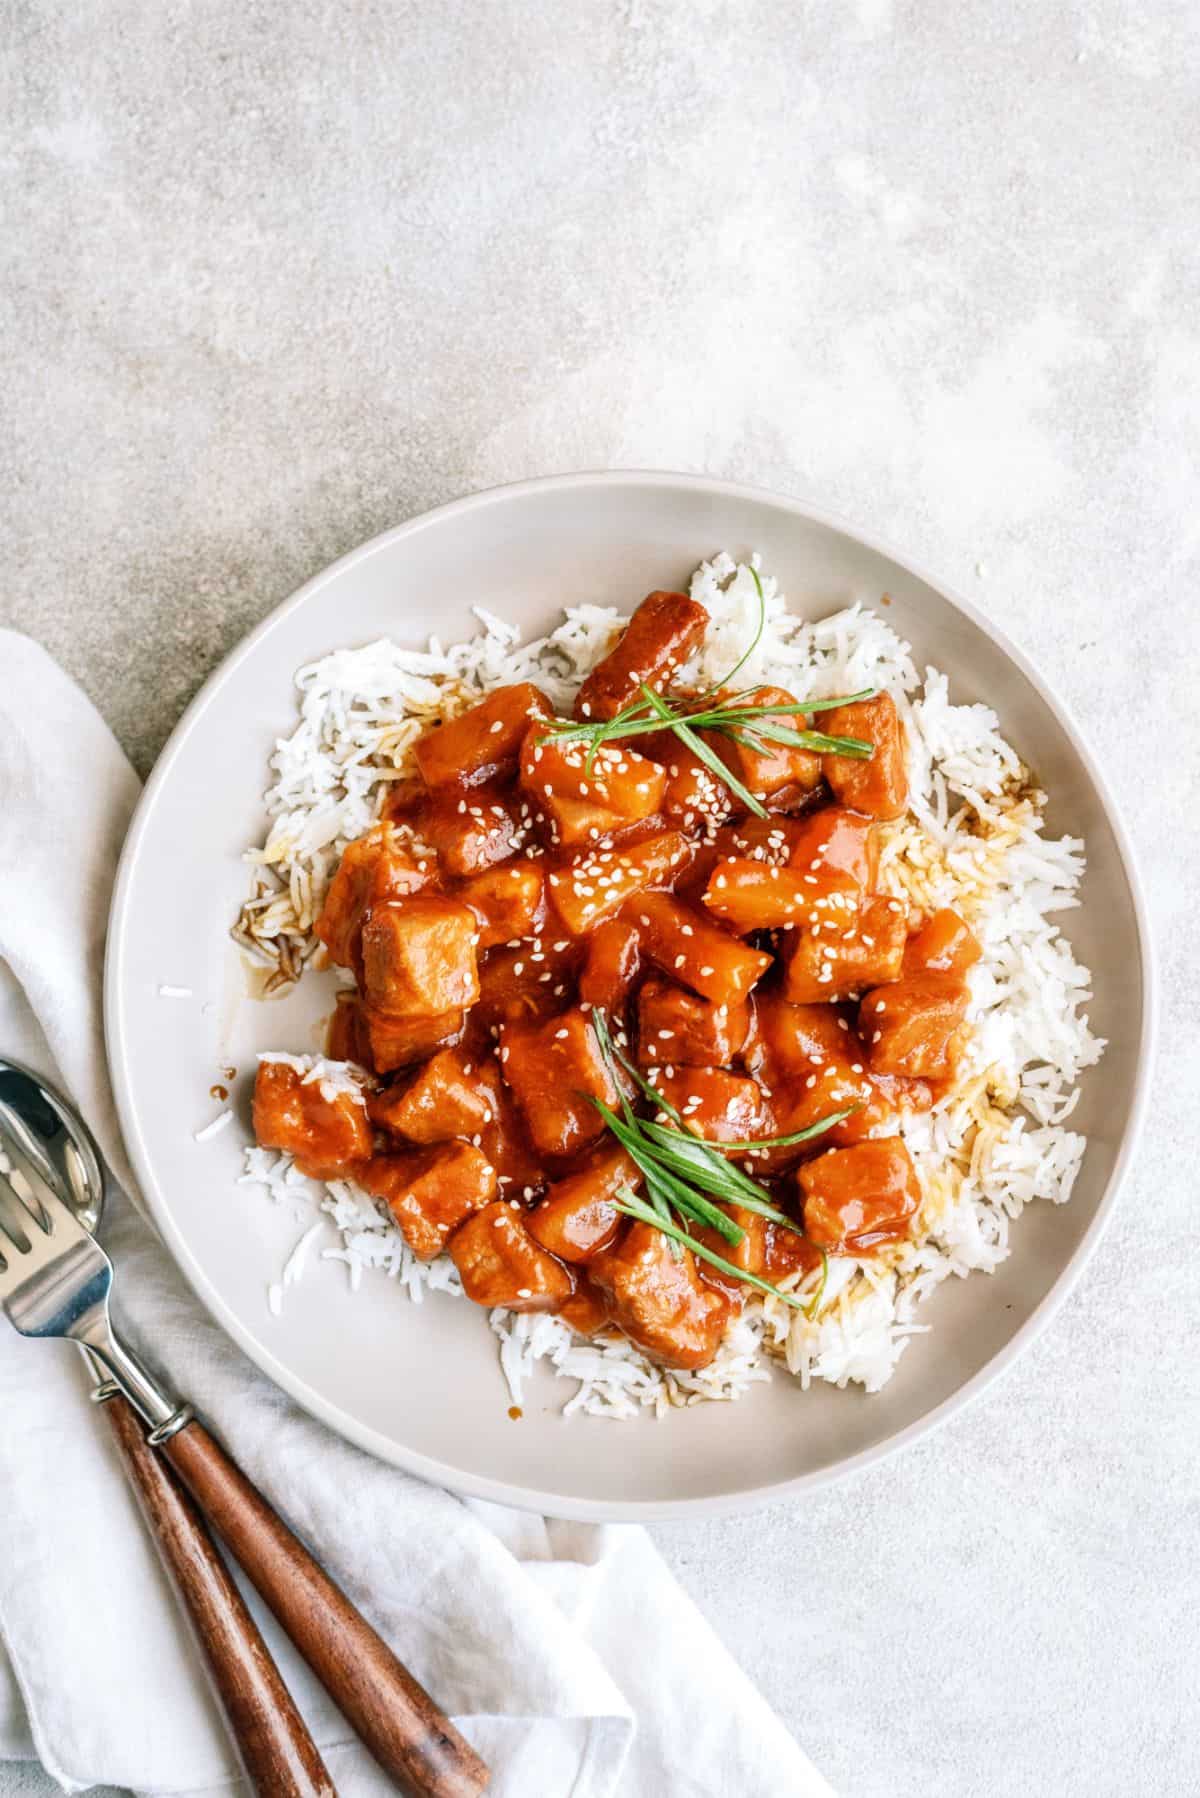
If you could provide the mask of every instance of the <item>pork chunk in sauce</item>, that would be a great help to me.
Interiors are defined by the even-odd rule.
[[[336,1068],[264,1060],[254,1094],[255,1135],[316,1178],[351,1177],[391,1212],[416,1256],[451,1255],[468,1296],[483,1306],[556,1313],[582,1334],[617,1329],[665,1367],[699,1368],[711,1361],[755,1278],[810,1271],[825,1254],[875,1255],[911,1231],[921,1197],[915,1170],[899,1133],[906,1112],[925,1108],[953,1075],[969,1028],[969,971],[981,951],[965,919],[947,909],[911,920],[905,900],[879,890],[881,834],[907,807],[904,727],[887,693],[818,714],[819,729],[871,744],[867,760],[711,733],[707,747],[754,798],[762,817],[669,728],[590,745],[550,729],[551,703],[535,684],[500,687],[424,734],[389,791],[381,821],[343,851],[315,927],[330,960],[351,972],[356,988],[340,995],[329,1037]],[[607,1126],[597,1104],[670,1120],[712,1145],[758,1144],[818,1127],[811,1139],[729,1153],[792,1225],[722,1201],[741,1240],[695,1225],[696,1254],[621,1208],[649,1196],[642,1171]],[[686,594],[653,592],[579,689],[574,718],[591,726],[641,699],[643,682],[666,696],[703,641],[707,613]],[[656,1109],[603,1053],[595,1015],[661,1098]],[[759,686],[744,697],[761,705],[800,704],[786,689]],[[730,1265],[722,1272],[702,1257],[706,1247]]]

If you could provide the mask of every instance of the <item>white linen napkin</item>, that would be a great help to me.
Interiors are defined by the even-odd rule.
[[[106,1217],[105,1240],[120,1269],[119,1312],[130,1335],[203,1410],[232,1452],[493,1766],[493,1798],[832,1798],[831,1792],[671,1578],[642,1529],[556,1522],[457,1499],[375,1461],[312,1421],[259,1373],[206,1317],[143,1216],[119,1193]],[[244,1790],[181,1617],[139,1518],[102,1420],[88,1403],[81,1359],[69,1344],[24,1342],[0,1319],[0,1479],[5,1515],[0,1592],[0,1758],[39,1758],[66,1791],[109,1782],[142,1793]],[[76,1097],[124,1188],[133,1191],[108,1088],[99,1003],[104,931],[116,858],[137,794],[136,776],[93,706],[34,642],[0,630],[0,1050],[39,1067]],[[393,1789],[255,1601],[251,1601],[344,1798]]]

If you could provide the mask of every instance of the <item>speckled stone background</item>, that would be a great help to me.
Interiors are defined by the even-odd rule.
[[[808,495],[886,535],[970,593],[1033,653],[1104,757],[1139,847],[1160,938],[1165,1042],[1144,1149],[1114,1226],[1075,1298],[998,1391],[927,1444],[828,1495],[747,1518],[657,1530],[663,1553],[844,1798],[1016,1798],[1200,1792],[1200,1314],[1196,1252],[1197,1006],[1195,931],[1200,422],[1200,18],[1193,0],[590,0],[482,0],[459,6],[343,0],[8,0],[3,9],[0,216],[0,620],[38,637],[81,679],[145,772],[190,694],[251,623],[332,558],[385,526],[463,491],[537,472],[628,464],[704,470]],[[7,1766],[0,1793],[42,1793],[43,1775]]]

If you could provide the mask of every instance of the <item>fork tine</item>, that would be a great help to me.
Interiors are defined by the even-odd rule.
[[[27,1132],[6,1106],[0,1105],[0,1154],[8,1164],[8,1185],[35,1225],[48,1235],[53,1227],[53,1212],[46,1207],[61,1201],[53,1175],[47,1170],[42,1157],[36,1150],[30,1154]]]
[[[20,1111],[0,1097],[0,1150],[11,1140],[35,1167],[44,1183],[54,1192],[59,1192],[59,1183],[55,1168],[36,1132],[32,1130]]]
[[[26,1227],[32,1227],[32,1221],[11,1182],[11,1175],[0,1166],[0,1272],[7,1269],[6,1249],[10,1246],[20,1255],[28,1253],[32,1245]]]

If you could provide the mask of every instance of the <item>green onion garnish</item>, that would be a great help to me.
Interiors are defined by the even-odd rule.
[[[780,1147],[809,1141],[842,1121],[859,1107],[846,1107],[791,1135],[761,1139],[757,1142],[711,1145],[691,1131],[674,1105],[650,1083],[613,1040],[605,1014],[593,1008],[590,1019],[602,1055],[620,1092],[616,1072],[618,1065],[628,1074],[645,1098],[672,1121],[670,1125],[638,1116],[622,1091],[622,1117],[599,1098],[589,1097],[610,1131],[640,1171],[649,1197],[646,1202],[624,1189],[621,1210],[662,1231],[678,1256],[680,1243],[729,1274],[804,1310],[806,1305],[762,1278],[740,1270],[706,1247],[672,1217],[711,1228],[734,1248],[744,1240],[746,1231],[712,1200],[736,1205],[798,1235],[804,1235],[797,1223],[773,1203],[765,1190],[726,1156],[735,1149]],[[818,1294],[823,1294],[827,1275],[827,1258]]]
[[[806,1311],[806,1303],[794,1294],[783,1291],[768,1281],[736,1266],[676,1225],[660,1218],[657,1212],[637,1198],[628,1188],[622,1188],[615,1207],[623,1214],[658,1229],[665,1235],[691,1250],[694,1255],[732,1277],[781,1300],[799,1310]]]
[[[696,731],[707,730],[763,754],[767,743],[866,760],[875,752],[866,740],[789,727],[774,720],[790,715],[812,714],[873,697],[878,689],[870,687],[844,697],[761,705],[748,701],[749,689],[718,699],[714,695],[737,675],[758,646],[765,627],[765,597],[757,571],[751,568],[759,599],[759,621],[751,643],[723,680],[689,701],[668,699],[642,684],[640,696],[610,719],[587,723],[557,718],[546,721],[548,733],[541,743],[587,743],[586,769],[590,775],[600,748],[610,741],[670,730],[753,815],[764,818],[770,814]]]

